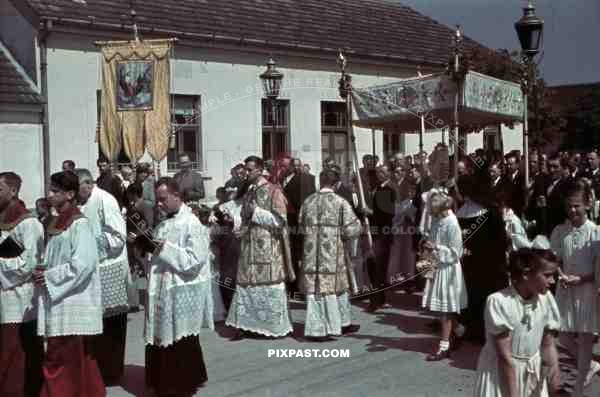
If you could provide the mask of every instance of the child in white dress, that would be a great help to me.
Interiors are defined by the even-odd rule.
[[[457,325],[457,314],[467,307],[467,293],[460,260],[462,253],[462,233],[457,219],[451,209],[453,200],[443,192],[433,191],[429,194],[428,201],[429,211],[432,217],[431,226],[427,238],[421,245],[421,250],[429,255],[436,268],[432,279],[427,280],[423,297],[422,306],[433,312],[441,314],[441,324],[442,328],[439,346],[433,353],[427,356],[427,361],[437,361],[450,357],[450,339],[453,327]]]
[[[530,248],[522,248],[511,253],[509,264],[512,285],[488,297],[485,310],[486,343],[479,356],[474,397],[545,397],[549,395],[549,386],[552,393],[558,390],[560,372],[555,344],[555,336],[560,326],[560,319],[556,303],[549,288],[554,282],[554,275],[557,269],[558,258],[549,250]]]
[[[560,284],[556,292],[556,298],[562,319],[560,342],[577,361],[578,373],[573,396],[582,397],[584,387],[591,382],[592,376],[600,370],[600,363],[592,360],[592,349],[594,342],[594,334],[600,333],[600,317],[598,311],[600,307],[594,281],[598,259],[600,258],[600,231],[596,225],[587,218],[587,211],[591,204],[591,190],[588,185],[578,181],[567,196],[567,210],[568,220],[554,229],[551,238],[552,249],[562,261],[562,265],[559,269]]]

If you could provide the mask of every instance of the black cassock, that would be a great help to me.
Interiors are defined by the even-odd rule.
[[[467,328],[467,340],[485,342],[484,313],[486,300],[489,295],[508,286],[508,278],[506,256],[509,241],[506,234],[503,220],[498,210],[491,209],[482,215],[475,215],[458,219],[460,225],[463,232],[463,245],[470,253],[461,259],[462,267],[468,294],[468,308],[461,314],[461,321]]]

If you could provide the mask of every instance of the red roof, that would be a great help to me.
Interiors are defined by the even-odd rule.
[[[393,0],[158,0],[133,1],[137,16],[137,22],[141,29],[154,29],[155,33],[193,40],[231,40],[249,45],[278,46],[303,50],[336,51],[340,48],[348,48],[352,54],[372,58],[386,58],[391,61],[437,66],[446,65],[448,58],[453,30]],[[41,17],[57,18],[56,24],[87,24],[93,21],[96,29],[108,29],[110,25],[122,29],[124,24],[131,35],[130,1],[118,0],[27,0]],[[465,38],[466,46],[481,46],[472,40]]]

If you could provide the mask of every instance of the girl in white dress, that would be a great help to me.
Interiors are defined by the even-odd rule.
[[[479,356],[474,397],[545,397],[555,394],[558,389],[560,372],[555,344],[555,336],[560,326],[560,319],[556,303],[549,288],[554,282],[554,275],[557,269],[558,258],[549,250],[530,248],[522,248],[511,253],[509,264],[512,285],[488,297],[485,310],[486,343]]]
[[[436,269],[432,279],[427,280],[423,297],[422,306],[433,312],[441,313],[441,338],[438,348],[431,354],[427,356],[427,361],[437,361],[450,357],[450,338],[452,333],[453,325],[457,326],[457,314],[467,307],[467,293],[460,262],[462,254],[462,233],[457,219],[451,209],[453,200],[443,192],[432,190],[428,198],[429,211],[432,217],[431,226],[427,239],[421,245],[421,250],[431,257]]]
[[[562,320],[560,342],[577,361],[578,374],[573,396],[582,397],[584,388],[591,380],[594,374],[600,371],[600,364],[592,360],[592,349],[594,342],[594,334],[600,332],[600,325],[598,297],[594,283],[597,264],[600,254],[600,233],[598,227],[587,218],[587,211],[590,207],[591,190],[587,184],[578,181],[567,196],[567,210],[568,220],[554,229],[551,238],[552,249],[562,261],[562,265],[559,269],[560,285],[555,293]]]

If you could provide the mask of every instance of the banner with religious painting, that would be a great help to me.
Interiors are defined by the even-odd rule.
[[[117,111],[140,110],[153,110],[154,68],[154,61],[125,61],[123,62],[117,62]]]
[[[101,116],[99,140],[102,152],[110,162],[115,161],[122,148],[130,159],[137,162],[147,151],[154,160],[160,161],[166,156],[171,132],[170,97],[170,56],[173,39],[160,39],[139,41],[97,43],[101,46],[102,58],[102,73]]]

